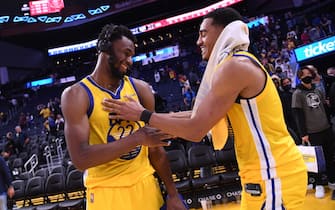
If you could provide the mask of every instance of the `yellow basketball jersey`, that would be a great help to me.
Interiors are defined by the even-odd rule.
[[[236,155],[240,171],[241,178],[245,180],[268,180],[273,178],[282,177],[306,170],[306,167],[302,159],[302,155],[298,150],[292,138],[287,130],[283,115],[282,106],[278,93],[269,75],[261,64],[254,56],[247,52],[238,52],[232,56],[243,56],[248,58],[256,64],[261,67],[266,75],[266,82],[262,91],[256,96],[252,98],[243,98],[239,97],[228,112],[228,117],[232,125],[234,131]]]
[[[89,108],[87,112],[90,127],[89,142],[90,145],[111,143],[115,141],[121,141],[127,136],[144,126],[144,123],[140,121],[114,120],[109,120],[109,114],[112,114],[104,111],[101,103],[104,98],[109,98],[118,99],[124,101],[126,95],[131,97],[138,101],[139,100],[136,88],[131,77],[125,76],[117,90],[113,92],[100,86],[93,80],[91,76],[88,76],[81,81],[80,84],[87,92],[89,99]],[[117,159],[95,167],[89,168],[85,174],[85,184],[87,188],[99,187],[116,187],[131,186],[137,183],[138,181],[147,176],[153,174],[154,170],[149,161],[148,156],[148,147],[142,146],[137,146],[133,150]]]

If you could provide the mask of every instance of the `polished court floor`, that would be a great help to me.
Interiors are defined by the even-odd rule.
[[[316,199],[314,195],[314,190],[310,190],[307,192],[306,199],[303,210],[335,210],[335,200],[331,200],[331,194],[330,190],[326,188],[326,194],[325,198],[321,199]],[[212,206],[213,207],[209,209],[216,210],[239,210],[240,206],[240,204],[231,202],[231,203],[224,204]],[[200,210],[202,208],[198,209]]]

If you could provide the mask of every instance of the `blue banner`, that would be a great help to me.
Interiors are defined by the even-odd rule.
[[[301,61],[309,59],[335,51],[335,36],[333,36],[328,38],[300,47],[294,50],[297,60],[297,62],[301,62]]]

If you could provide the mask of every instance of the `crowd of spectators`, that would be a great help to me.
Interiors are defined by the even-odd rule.
[[[251,42],[250,49],[258,58],[272,77],[282,101],[286,124],[299,136],[302,134],[297,125],[296,119],[293,118],[292,109],[292,96],[294,91],[300,82],[297,78],[297,73],[300,65],[296,62],[293,50],[300,45],[308,44],[329,36],[335,35],[334,13],[319,13],[315,12],[310,15],[303,13],[296,13],[292,10],[280,15],[267,15],[268,24],[263,25],[261,24],[250,29],[250,34]],[[152,86],[156,101],[156,111],[163,112],[186,110],[192,109],[192,105],[197,93],[206,64],[206,62],[200,60],[199,50],[198,52],[194,46],[187,45],[180,43],[182,39],[178,38],[178,42],[185,49],[181,49],[182,55],[178,58],[156,63],[150,63],[144,66],[136,62],[130,75],[148,81]],[[17,154],[23,151],[29,143],[29,137],[26,133],[29,129],[36,128],[36,126],[41,126],[41,131],[51,135],[56,136],[64,129],[64,120],[60,108],[60,102],[59,98],[52,99],[46,104],[39,105],[36,110],[32,110],[26,113],[20,112],[20,108],[27,103],[32,103],[22,98],[12,98],[7,100],[10,108],[6,110],[0,110],[0,126],[8,123],[10,119],[18,119],[14,130],[1,130],[1,134],[5,136],[6,141],[2,150],[2,155],[7,161],[11,154]],[[322,93],[329,121],[334,120],[335,112],[335,63],[333,67],[329,66],[328,71],[311,66],[314,72],[313,84]],[[177,90],[175,95],[171,96],[171,92],[174,88]],[[15,113],[19,118],[12,117]],[[169,105],[169,103],[174,103],[174,105]],[[297,140],[297,144],[302,143]]]

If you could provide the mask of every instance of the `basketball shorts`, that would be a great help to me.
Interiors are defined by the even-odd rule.
[[[269,209],[274,210],[302,210],[304,202],[306,197],[307,185],[307,172],[303,171],[289,176],[262,181],[259,182],[242,180],[242,185],[243,189],[242,193],[241,208],[243,210],[265,210]]]
[[[142,180],[142,181],[132,186],[128,187],[96,187],[92,189],[87,189],[86,202],[86,209],[89,210],[153,210],[159,210],[163,203],[164,202],[161,193],[157,180],[151,175]]]

